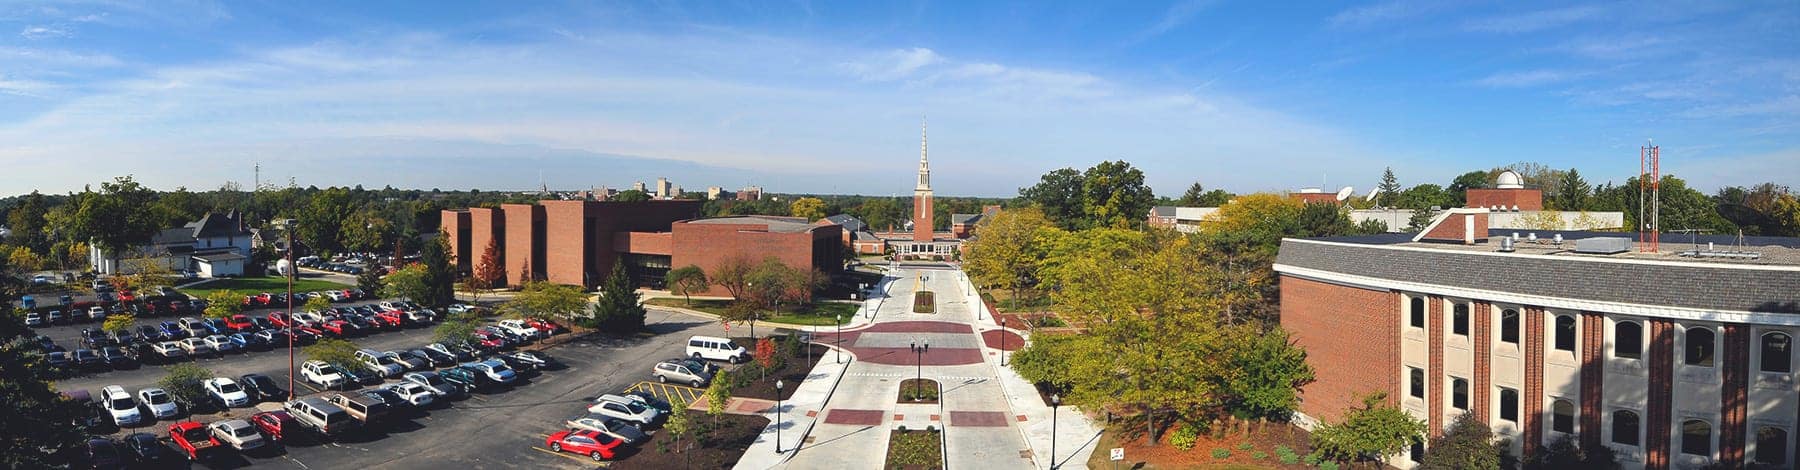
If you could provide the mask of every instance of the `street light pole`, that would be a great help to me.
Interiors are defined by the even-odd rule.
[[[1053,394],[1051,398],[1053,414],[1052,422],[1053,426],[1051,438],[1050,463],[1050,469],[1055,470],[1059,468],[1056,458],[1056,440],[1057,418],[1057,410],[1060,404],[1060,398],[1059,394]]]
[[[777,392],[777,418],[775,425],[777,432],[777,439],[775,443],[775,453],[780,454],[781,450],[782,406],[781,393],[784,383],[778,379],[775,385]]]
[[[295,248],[297,237],[294,232],[294,219],[289,219],[282,225],[286,226],[289,243],[285,252],[285,258],[288,263],[287,288],[287,306],[285,331],[288,342],[288,376],[289,380],[288,395],[288,400],[292,401],[295,397],[294,356],[294,337],[292,333],[293,311],[293,295],[295,278],[297,274],[297,266],[293,260],[293,253]]]
[[[929,348],[929,343],[926,339],[922,345],[918,342],[914,342],[910,347],[915,353],[915,364],[916,368],[913,400],[916,401],[920,398],[920,390],[922,383],[922,356]]]
[[[998,317],[1000,325],[999,335],[1000,335],[1000,366],[1006,366],[1006,353],[1007,351],[1005,343],[1008,333],[1006,329],[1006,317]]]
[[[834,349],[834,358],[837,363],[841,364],[841,330],[843,319],[842,314],[838,314],[835,318],[836,322],[836,332],[834,336],[834,345],[837,345]]]

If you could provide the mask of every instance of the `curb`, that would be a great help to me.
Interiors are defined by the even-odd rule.
[[[822,415],[812,420],[801,432],[799,439],[800,444],[794,447],[772,466],[768,467],[772,469],[787,463],[804,448],[806,436],[810,434],[811,429],[823,419]],[[857,362],[856,356],[851,352],[852,361],[844,362],[826,395],[824,401],[820,402],[820,408],[823,409],[825,404],[835,395],[835,390],[840,384],[849,366]],[[778,426],[780,422],[772,422],[769,426]],[[834,349],[838,349],[828,345],[821,345]],[[819,344],[809,341],[808,344]]]

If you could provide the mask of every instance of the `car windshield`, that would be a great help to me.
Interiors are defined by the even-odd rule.
[[[232,382],[225,382],[220,384],[218,388],[221,392],[228,393],[235,393],[241,391],[240,387],[236,384]]]
[[[164,393],[152,393],[148,395],[149,402],[154,405],[160,405],[170,403],[170,397]]]
[[[435,375],[423,377],[423,380],[428,384],[435,386],[443,384],[444,382],[442,378]]]
[[[492,364],[492,368],[496,373],[507,372],[511,370],[503,363]]]
[[[191,428],[182,432],[182,436],[187,440],[191,442],[200,441],[208,440],[205,430],[198,428]]]
[[[247,438],[255,435],[258,433],[253,428],[246,426],[233,429],[232,434],[239,438]]]
[[[116,398],[111,401],[111,408],[118,410],[125,410],[135,408],[135,403],[129,398]]]
[[[643,412],[647,410],[646,406],[636,403],[626,403],[625,406],[634,414]]]

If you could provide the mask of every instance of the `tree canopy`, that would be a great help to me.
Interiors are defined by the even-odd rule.
[[[611,271],[601,288],[601,297],[593,308],[595,325],[605,331],[614,334],[625,334],[634,333],[643,329],[647,313],[641,302],[641,297],[632,284],[630,278],[621,261],[615,261]]]

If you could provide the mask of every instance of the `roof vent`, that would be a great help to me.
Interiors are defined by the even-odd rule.
[[[1497,251],[1504,252],[1511,252],[1515,251],[1514,244],[1514,238],[1506,237],[1501,237],[1499,250]]]
[[[1632,239],[1625,237],[1595,237],[1593,238],[1585,238],[1576,240],[1574,252],[1578,253],[1591,254],[1615,254],[1630,251],[1632,244]]]

